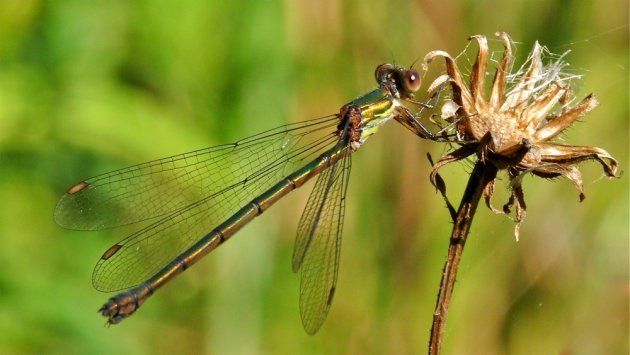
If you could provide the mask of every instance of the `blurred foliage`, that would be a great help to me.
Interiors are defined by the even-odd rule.
[[[95,311],[109,296],[92,290],[89,272],[103,251],[134,228],[100,232],[76,232],[59,229],[51,219],[57,198],[74,182],[112,169],[236,139],[281,124],[334,113],[342,104],[374,87],[372,69],[388,60],[407,66],[435,48],[458,54],[466,45],[468,35],[507,31],[520,44],[516,52],[522,59],[537,39],[555,53],[569,51],[570,70],[582,75],[578,97],[594,92],[602,103],[565,137],[568,143],[601,146],[619,159],[622,170],[628,169],[628,1],[541,0],[505,2],[477,0],[384,1],[154,1],[0,0],[0,353],[139,353],[300,354],[315,353],[398,354],[424,352],[451,225],[443,202],[429,185],[426,151],[438,157],[446,147],[417,139],[393,122],[355,155],[347,210],[338,291],[326,324],[314,338],[304,334],[298,314],[298,277],[289,271],[293,236],[310,184],[252,223],[235,238],[158,293],[132,318],[108,329]],[[604,181],[596,164],[583,166],[587,199],[581,204],[570,182],[525,178],[528,213],[518,244],[513,237],[513,222],[480,206],[467,247],[447,326],[445,354],[628,353],[628,178]],[[457,201],[471,167],[463,164],[443,170],[451,198]]]

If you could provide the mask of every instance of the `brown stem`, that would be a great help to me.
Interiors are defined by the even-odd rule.
[[[497,169],[492,164],[487,165],[481,161],[477,161],[468,182],[454,221],[454,226],[451,235],[447,257],[444,267],[431,331],[431,336],[429,346],[429,354],[434,355],[440,354],[447,315],[454,286],[458,269],[462,255],[463,250],[478,203],[482,195],[484,186],[489,182],[493,181],[497,173]]]

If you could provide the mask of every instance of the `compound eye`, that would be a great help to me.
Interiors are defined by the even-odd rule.
[[[403,83],[405,89],[411,92],[415,92],[419,90],[421,85],[421,79],[419,74],[416,70],[412,69],[410,69],[404,72]]]
[[[394,70],[394,66],[390,64],[381,64],[376,68],[375,73],[375,77],[378,83],[381,83],[387,80],[388,78]]]

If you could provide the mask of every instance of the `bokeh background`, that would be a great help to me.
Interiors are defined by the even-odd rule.
[[[576,88],[579,98],[594,91],[602,104],[563,136],[567,143],[602,146],[619,159],[621,168],[628,171],[628,47],[628,1],[434,1],[163,1],[0,0],[0,353],[57,353],[384,354],[424,353],[451,226],[443,201],[429,184],[427,152],[439,157],[447,147],[418,139],[392,122],[355,155],[346,218],[338,289],[327,321],[316,336],[305,335],[298,314],[299,277],[289,271],[294,232],[312,183],[285,199],[210,256],[163,289],[128,320],[108,329],[96,311],[109,296],[92,289],[90,272],[103,251],[134,228],[97,232],[62,231],[52,220],[53,207],[68,186],[93,175],[132,164],[234,140],[279,125],[335,113],[342,104],[374,87],[373,69],[384,61],[408,66],[435,48],[456,54],[466,48],[468,35],[508,31],[517,42],[517,55],[521,62],[536,39],[558,54],[570,50],[568,71],[584,76]],[[524,178],[528,214],[518,243],[513,238],[513,222],[480,206],[464,255],[447,326],[444,352],[450,354],[599,354],[628,353],[629,238],[628,177],[606,181],[596,163],[582,164],[587,198],[582,204],[570,181]],[[451,199],[458,202],[471,165],[461,162],[443,170]],[[507,197],[506,191],[497,193],[496,205]],[[501,48],[493,37],[490,45]]]

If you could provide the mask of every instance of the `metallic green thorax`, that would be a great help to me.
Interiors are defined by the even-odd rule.
[[[359,144],[363,144],[368,137],[376,132],[379,126],[391,119],[394,115],[396,109],[399,105],[397,100],[393,97],[390,92],[383,88],[379,88],[353,100],[350,104],[358,108],[361,114],[361,132]]]

